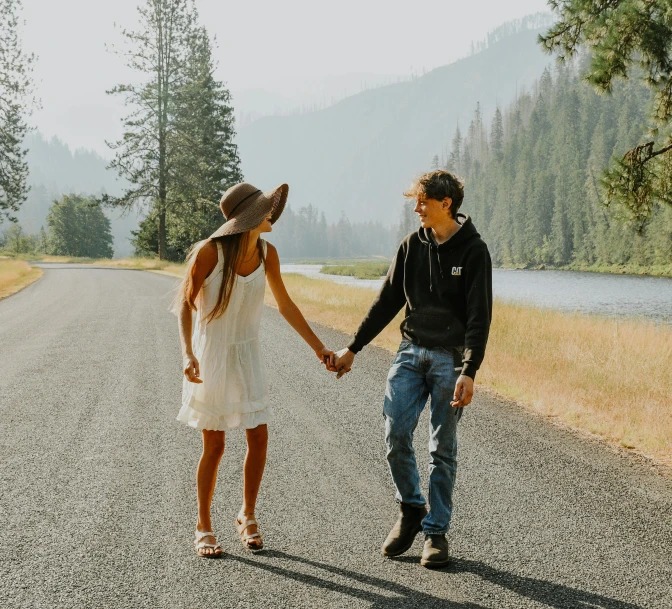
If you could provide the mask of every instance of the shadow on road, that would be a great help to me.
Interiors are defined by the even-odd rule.
[[[228,559],[237,561],[248,566],[260,569],[305,584],[357,598],[371,603],[372,609],[399,609],[413,607],[420,607],[430,609],[486,609],[482,606],[472,603],[454,602],[412,589],[395,582],[347,570],[327,564],[273,550],[269,550],[256,555],[255,560],[238,556],[227,556]],[[381,593],[339,583],[316,576],[299,572],[273,564],[266,559],[277,559],[293,562],[323,570],[331,574],[352,580],[361,584],[380,589]],[[389,596],[390,592],[399,596]]]
[[[479,576],[483,579],[499,586],[510,590],[517,594],[556,609],[575,609],[584,607],[594,609],[646,609],[641,606],[588,592],[549,581],[520,576],[509,572],[496,569],[482,562],[459,559],[454,559],[449,566],[442,570],[447,573],[471,573]],[[400,557],[395,559],[401,562],[417,562],[417,558],[407,557]]]

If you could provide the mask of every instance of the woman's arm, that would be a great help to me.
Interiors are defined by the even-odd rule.
[[[313,350],[321,361],[326,364],[329,370],[334,370],[334,353],[325,347],[321,340],[317,337],[310,327],[299,309],[291,299],[283,282],[280,271],[280,262],[276,248],[268,242],[266,261],[266,277],[281,314]]]
[[[180,307],[178,319],[179,332],[183,357],[183,370],[187,380],[193,383],[202,383],[200,377],[199,363],[193,354],[191,337],[192,333],[192,311],[186,299],[183,299]],[[214,242],[210,241],[199,249],[194,266],[192,268],[192,282],[191,297],[192,303],[200,291],[205,280],[215,268],[218,258],[217,247]]]

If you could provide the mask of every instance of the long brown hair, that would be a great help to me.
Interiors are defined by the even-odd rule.
[[[211,239],[215,244],[219,242],[222,246],[223,256],[222,280],[220,286],[217,301],[214,307],[205,318],[206,323],[222,316],[228,307],[236,279],[236,271],[247,251],[250,232],[245,232]],[[199,251],[210,239],[207,239],[196,243],[191,247],[186,259],[186,270],[184,278],[179,287],[176,297],[176,304],[188,303],[190,309],[197,310],[196,300],[198,295],[193,293],[193,275]],[[262,241],[258,238],[257,247],[261,263],[265,265],[265,258]]]

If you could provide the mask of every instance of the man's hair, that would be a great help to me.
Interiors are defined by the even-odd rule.
[[[424,174],[419,177],[412,183],[410,188],[403,193],[406,198],[416,198],[420,195],[424,195],[425,198],[434,199],[441,201],[447,197],[452,200],[450,211],[453,218],[455,218],[462,203],[464,196],[464,190],[463,183],[455,176],[451,173],[445,170],[435,170]]]

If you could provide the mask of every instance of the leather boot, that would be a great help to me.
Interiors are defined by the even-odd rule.
[[[421,561],[421,565],[428,568],[438,568],[446,566],[450,561],[448,549],[448,543],[445,535],[426,535]]]
[[[412,545],[416,536],[422,529],[422,521],[427,514],[426,506],[413,506],[408,504],[400,503],[400,512],[399,517],[386,539],[382,547],[382,553],[386,556],[397,556],[402,554],[408,550]]]

